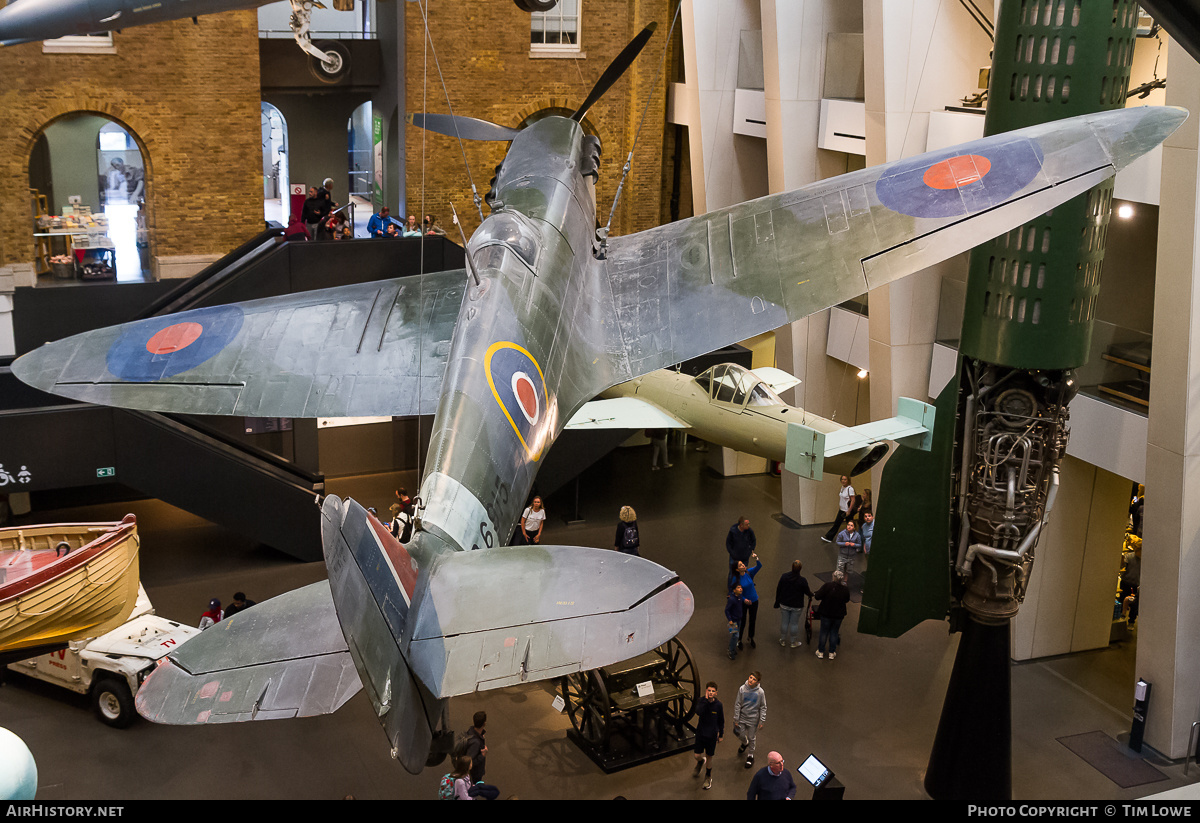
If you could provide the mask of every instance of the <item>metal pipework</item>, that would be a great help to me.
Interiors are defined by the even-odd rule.
[[[958,581],[960,602],[973,618],[991,626],[1015,616],[1024,597],[1033,560],[1033,551],[1058,489],[1058,463],[1066,447],[1067,402],[1075,391],[1071,372],[1044,372],[1008,368],[969,361],[964,364],[972,391],[964,400],[963,459],[960,478],[959,539],[954,568]]]

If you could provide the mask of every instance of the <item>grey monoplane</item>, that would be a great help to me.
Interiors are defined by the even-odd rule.
[[[192,639],[151,675],[136,697],[140,713],[159,722],[203,724],[331,712],[363,685],[399,760],[413,773],[449,745],[445,702],[452,696],[593,669],[652,649],[678,633],[693,612],[692,595],[676,574],[645,559],[597,549],[556,546],[506,546],[546,452],[577,409],[611,386],[797,320],[966,250],[1092,187],[1164,140],[1187,116],[1177,108],[1130,109],[1039,126],[864,170],[627,236],[605,239],[596,233],[595,183],[600,172],[600,143],[580,125],[589,106],[620,74],[649,35],[645,32],[619,57],[573,117],[549,116],[518,131],[494,126],[495,137],[512,141],[488,199],[492,210],[467,245],[469,268],[196,310],[100,330],[48,344],[13,363],[14,374],[37,388],[90,402],[162,411],[280,417],[436,414],[412,540],[402,545],[357,503],[330,496],[323,503],[323,540],[329,579],[250,609]],[[455,131],[458,124],[446,118],[418,118],[425,127]]]

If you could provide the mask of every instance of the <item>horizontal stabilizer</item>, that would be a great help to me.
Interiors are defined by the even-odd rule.
[[[689,428],[688,424],[671,415],[656,405],[634,397],[619,397],[588,402],[570,419],[565,428],[569,430]]]
[[[155,723],[187,725],[312,716],[334,712],[362,688],[339,627],[328,582],[322,581],[263,602],[213,626],[183,644],[152,672],[138,691],[135,702],[138,713]]]
[[[694,609],[693,595],[675,573],[645,559],[609,550],[560,546],[518,546],[442,555],[433,569],[418,608],[408,660],[415,674],[442,698],[594,669],[644,653],[674,637],[686,624]]]
[[[843,429],[827,434],[825,442],[825,456],[829,457],[886,440],[893,440],[927,451],[933,426],[934,406],[908,398],[899,398],[899,416]]]
[[[909,447],[928,451],[932,442],[934,407],[916,400],[902,397],[898,402],[899,415],[887,419],[825,432],[798,423],[789,423],[785,467],[790,472],[811,479],[819,479],[824,470],[825,459],[852,453],[871,454],[888,440],[893,440]],[[857,468],[848,471],[851,475],[859,473]],[[865,468],[871,467],[859,460]],[[883,455],[878,455],[871,465]]]

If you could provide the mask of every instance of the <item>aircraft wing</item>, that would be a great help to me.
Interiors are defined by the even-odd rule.
[[[263,602],[215,625],[184,643],[151,673],[138,692],[134,702],[139,713],[153,722],[182,725],[235,722],[319,715],[335,711],[361,689],[361,683],[339,626],[328,581],[322,581]]]
[[[690,428],[690,424],[667,412],[655,404],[633,397],[618,397],[607,399],[589,401],[569,420],[564,429],[570,430],[619,429]]]
[[[461,269],[300,293],[229,305],[209,307],[93,331],[50,343],[16,360],[11,367],[20,379],[43,390],[88,402],[166,412],[277,417],[332,417],[431,414],[436,411],[444,370],[467,276]]]
[[[611,350],[624,353],[613,369],[630,379],[794,321],[974,247],[1091,188],[1161,142],[1188,116],[1185,110],[1150,106],[1089,115],[1036,126],[848,174],[787,193],[777,194],[609,241],[606,265],[612,296]]]

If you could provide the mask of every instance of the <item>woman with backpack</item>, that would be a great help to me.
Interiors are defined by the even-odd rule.
[[[617,551],[634,556],[639,556],[640,537],[637,523],[635,510],[630,506],[622,506],[619,515],[619,523],[617,524],[614,547]]]

